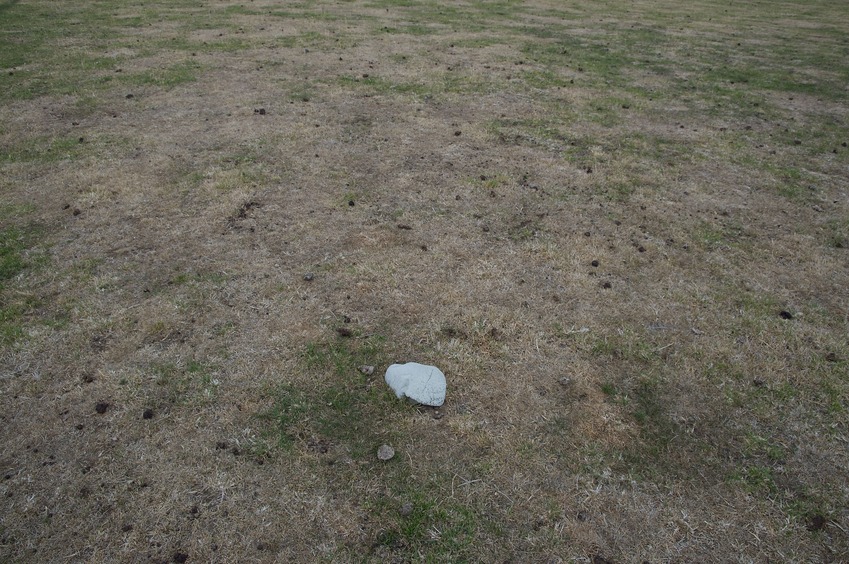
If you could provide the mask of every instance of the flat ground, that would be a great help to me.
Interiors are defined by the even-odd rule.
[[[334,2],[2,0],[0,4],[0,491],[0,560],[115,562],[471,561],[552,562],[847,561],[849,549],[849,3],[839,0],[737,2],[668,0],[488,1],[355,0]],[[396,359],[436,364],[448,375],[448,399],[438,411],[395,400],[381,377]],[[387,463],[375,456],[382,443],[397,451]]]

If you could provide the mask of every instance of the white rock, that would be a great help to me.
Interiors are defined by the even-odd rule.
[[[413,362],[402,364],[392,364],[386,371],[385,380],[395,393],[398,398],[407,397],[421,404],[433,406],[440,406],[444,403],[446,392],[446,380],[444,374],[437,367]]]

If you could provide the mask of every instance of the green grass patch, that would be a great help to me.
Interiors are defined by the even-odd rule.
[[[0,289],[2,289],[6,281],[12,279],[20,273],[27,267],[27,263],[22,254],[27,247],[26,239],[25,235],[19,228],[11,227],[0,231]]]
[[[627,54],[609,46],[607,42],[592,40],[564,33],[551,42],[526,42],[521,49],[523,54],[533,61],[546,67],[551,71],[568,72],[576,76],[576,82],[593,83],[604,82],[619,86],[626,84],[623,69],[631,64],[631,59]]]
[[[382,547],[391,554],[420,555],[428,562],[452,562],[465,561],[474,555],[468,551],[476,538],[476,534],[485,518],[466,505],[457,501],[438,502],[434,488],[416,484],[420,489],[410,489],[380,503],[372,508],[372,512],[377,514],[382,521],[391,524],[379,532],[374,541],[375,548]],[[399,509],[398,499],[406,500],[407,509]],[[403,510],[405,515],[399,515],[399,510]]]
[[[215,286],[219,286],[227,280],[227,275],[217,272],[185,272],[175,275],[171,280],[171,284],[176,286],[189,285],[199,285],[209,284]]]
[[[434,93],[434,89],[422,83],[400,82],[396,82],[388,80],[375,76],[369,76],[360,78],[344,75],[338,78],[338,84],[342,86],[350,88],[367,89],[375,93],[382,94],[411,94],[417,96],[426,96]]]
[[[459,49],[467,48],[468,49],[483,48],[495,45],[501,45],[509,42],[509,40],[503,37],[485,36],[478,37],[473,37],[453,39],[450,44]]]
[[[762,459],[764,458],[772,463],[778,463],[784,460],[786,455],[784,448],[767,438],[752,432],[747,432],[744,437],[744,455],[749,458]]]
[[[339,85],[350,88],[365,89],[377,94],[393,94],[410,95],[418,97],[426,97],[454,94],[471,94],[489,91],[493,87],[487,79],[450,71],[436,74],[423,75],[422,80],[417,82],[393,81],[377,76],[365,76],[360,78],[344,75],[336,79]]]
[[[10,288],[16,286],[16,279],[32,268],[42,265],[45,259],[42,255],[33,255],[32,251],[36,244],[38,231],[33,228],[23,228],[12,226],[0,230],[0,344],[9,345],[19,340],[24,334],[25,317],[39,306],[39,299],[27,292],[9,292]],[[0,212],[0,216],[22,213],[26,213],[27,206],[4,206]]]
[[[298,83],[289,85],[289,91],[287,95],[290,101],[301,102],[309,102],[315,95],[315,84],[307,82]]]
[[[343,16],[338,15],[329,11],[309,9],[302,12],[298,12],[293,10],[272,10],[267,12],[267,16],[272,16],[283,20],[302,19],[321,21],[334,21],[343,20],[347,22],[356,21],[373,20],[375,17],[364,14],[359,14],[347,13]]]
[[[314,402],[302,390],[287,384],[280,384],[274,394],[274,403],[272,407],[260,414],[260,418],[274,424],[273,432],[276,436],[276,445],[288,450],[292,448],[295,440],[303,440],[305,432],[301,427],[307,415],[313,412]]]
[[[0,345],[9,345],[14,343],[23,337],[23,327],[22,316],[26,313],[26,309],[17,304],[12,304],[0,303]]]
[[[290,449],[297,445],[309,447],[318,443],[345,447],[355,459],[373,456],[380,444],[389,440],[391,433],[384,422],[405,405],[399,404],[381,383],[375,384],[375,378],[359,371],[360,366],[386,366],[383,356],[383,338],[371,337],[366,339],[340,338],[335,341],[308,344],[302,355],[303,368],[315,377],[315,386],[299,386],[282,382],[273,393],[273,406],[260,414],[260,418],[272,424],[269,436],[281,448]]]
[[[201,65],[190,60],[187,60],[165,67],[145,71],[137,73],[121,73],[119,80],[126,84],[134,86],[154,86],[165,90],[169,90],[177,86],[195,81],[201,69]]]
[[[699,246],[707,251],[713,251],[726,250],[737,244],[743,235],[743,229],[740,225],[729,223],[723,223],[701,222],[694,230],[692,234],[692,238]]]
[[[151,367],[156,385],[164,392],[164,399],[169,403],[177,405],[184,405],[196,402],[202,404],[210,403],[215,399],[219,382],[214,376],[215,366],[197,359],[191,358],[182,363],[162,363],[156,364]]]
[[[410,2],[406,0],[373,0],[368,4],[373,7],[386,8],[396,8],[405,15],[405,20],[414,25],[421,25],[438,30],[437,26],[442,26],[444,32],[472,32],[498,29],[511,22],[512,19],[525,9],[523,3],[512,0],[498,0],[476,1],[462,5],[427,1],[419,2]]]
[[[88,151],[88,146],[81,142],[79,137],[39,137],[21,141],[11,146],[0,149],[0,163],[33,162],[50,163],[65,160],[74,160],[84,152]]]
[[[375,30],[375,33],[393,34],[397,34],[419,36],[424,36],[431,35],[437,32],[437,29],[429,25],[415,24],[407,24],[400,27],[394,27],[384,26]]]
[[[550,70],[529,70],[522,73],[521,77],[525,84],[532,88],[540,89],[544,90],[554,88],[568,86],[571,79],[566,76],[561,75]]]
[[[747,492],[759,497],[763,496],[768,497],[775,495],[778,491],[778,487],[773,476],[773,471],[769,466],[755,465],[747,465],[740,470],[736,471],[731,474],[731,479],[741,484]]]

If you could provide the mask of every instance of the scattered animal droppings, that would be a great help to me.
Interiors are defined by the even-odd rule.
[[[819,531],[825,528],[827,522],[824,516],[819,514],[817,514],[810,517],[809,518],[807,526],[807,530],[811,532]]]

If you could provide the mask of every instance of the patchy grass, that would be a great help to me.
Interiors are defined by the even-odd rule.
[[[348,339],[327,343],[309,343],[303,354],[304,367],[315,375],[317,385],[304,391],[284,382],[274,393],[274,404],[261,418],[272,421],[279,445],[291,448],[296,441],[303,448],[320,448],[326,450],[332,446],[343,449],[357,460],[362,460],[373,454],[383,442],[391,442],[391,433],[387,433],[383,424],[392,412],[392,404],[388,403],[382,389],[375,387],[373,380],[359,368],[384,364],[381,353],[381,338],[371,336],[360,346],[350,345]]]
[[[132,86],[152,86],[167,90],[177,86],[195,81],[199,69],[199,65],[190,61],[179,62],[166,67],[133,74],[125,73],[120,74],[120,80],[125,83]]]
[[[848,6],[835,0],[734,5],[711,0],[695,6],[664,0],[426,2],[377,0],[226,3],[33,1],[0,3],[0,415],[2,422],[0,561],[243,560],[274,561],[837,561],[847,552],[847,308],[849,225],[846,131]],[[437,364],[448,375],[448,401],[436,410],[397,400],[382,380],[389,363],[412,360]],[[388,462],[375,454],[384,443],[396,450]]]
[[[25,223],[25,219],[33,213],[34,209],[29,205],[4,205],[0,210],[0,215],[6,223],[11,225],[0,230],[0,345],[12,345],[24,336],[24,327],[27,315],[33,312],[39,305],[39,298],[29,291],[18,289],[25,286],[20,283],[28,272],[45,264],[45,258],[38,250],[39,229],[30,224]]]
[[[21,252],[25,247],[23,234],[17,228],[8,228],[0,233],[0,284],[15,277],[26,268],[26,263],[22,257]]]

